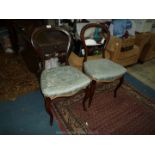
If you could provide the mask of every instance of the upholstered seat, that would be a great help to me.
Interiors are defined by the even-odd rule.
[[[64,67],[59,67],[51,69],[44,70],[41,75],[41,89],[45,97],[46,96],[52,97],[61,96],[65,96],[68,94],[73,94],[77,92],[82,89],[83,89],[88,86],[90,82],[90,78],[89,78],[80,71],[77,69],[70,66],[62,66]]]
[[[122,76],[127,70],[122,66],[111,61],[107,59],[101,59],[99,60],[90,60],[85,62],[84,65],[84,69],[85,73],[91,77],[95,80],[103,80],[112,81]]]

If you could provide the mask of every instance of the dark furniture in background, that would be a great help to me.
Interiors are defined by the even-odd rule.
[[[38,60],[36,52],[32,46],[31,43],[31,37],[32,33],[36,27],[38,27],[42,25],[46,25],[48,21],[47,20],[37,19],[2,19],[4,20],[0,20],[0,26],[2,27],[6,27],[8,30],[12,46],[12,47],[15,52],[15,54],[20,54],[23,56],[25,63],[26,63],[29,70],[37,75],[38,73]]]
[[[35,19],[26,19],[22,20],[13,20],[11,21],[14,28],[18,36],[17,38],[18,50],[21,54],[22,55],[25,62],[30,71],[34,73],[39,77],[39,71],[38,73],[39,67],[39,62],[36,51],[34,49],[31,44],[31,37],[32,33],[36,28],[40,26],[45,25],[47,24],[47,20]]]
[[[17,34],[14,26],[13,25],[13,20],[9,20],[1,19],[0,22],[0,26],[1,28],[6,27],[4,28],[8,29],[8,34],[9,32],[10,39],[12,46],[13,50],[17,53],[18,49],[17,36]]]

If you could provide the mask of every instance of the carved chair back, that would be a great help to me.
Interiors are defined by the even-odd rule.
[[[91,23],[86,25],[82,28],[80,35],[81,41],[82,41],[82,45],[84,49],[85,54],[84,55],[84,62],[87,61],[87,56],[92,55],[93,55],[95,51],[96,52],[98,52],[94,54],[98,54],[101,53],[103,58],[104,58],[105,52],[105,50],[108,44],[110,37],[110,32],[109,32],[107,27],[103,24],[93,23]]]
[[[51,59],[49,58],[53,58],[57,57],[59,61],[60,64],[68,64],[68,58],[70,54],[70,50],[71,42],[72,41],[70,33],[64,29],[59,27],[53,27],[50,25],[45,25],[47,26],[42,26],[35,29],[33,33],[32,32],[31,41],[32,45],[35,49],[36,50],[41,62],[41,68],[44,69],[45,67],[45,61]]]

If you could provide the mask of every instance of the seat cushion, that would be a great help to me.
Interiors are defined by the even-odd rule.
[[[123,75],[127,70],[122,66],[114,62],[107,59],[101,59],[97,60],[91,60],[87,61],[84,63],[84,67],[85,73],[91,77],[92,78],[96,80],[101,80],[112,81]]]
[[[85,75],[79,70],[73,67],[69,66],[62,66],[64,67],[59,67],[51,69],[44,70],[41,75],[41,89],[44,96],[49,97],[60,96],[64,96],[68,94],[76,92],[84,88],[89,85],[90,81],[91,81],[90,78]]]

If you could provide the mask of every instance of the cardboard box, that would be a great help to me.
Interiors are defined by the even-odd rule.
[[[152,29],[153,24],[153,20],[149,19],[139,19],[135,20],[132,20],[135,22],[136,26],[136,32],[150,32]]]

